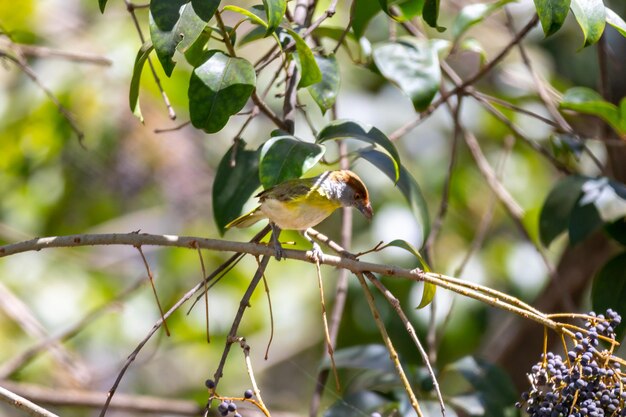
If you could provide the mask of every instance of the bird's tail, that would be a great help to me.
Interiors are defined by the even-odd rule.
[[[225,226],[226,229],[234,227],[240,228],[244,228],[248,227],[265,218],[265,216],[261,211],[259,207],[233,220]]]

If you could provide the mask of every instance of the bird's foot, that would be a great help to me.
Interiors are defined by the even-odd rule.
[[[322,252],[321,248],[317,242],[312,242],[312,246],[311,255],[310,257],[313,261],[317,263],[321,260],[324,255],[323,250]]]
[[[283,258],[284,254],[283,249],[280,243],[279,238],[279,237],[281,230],[278,226],[273,223],[269,223],[272,229],[272,242],[274,247],[276,260],[279,261]]]

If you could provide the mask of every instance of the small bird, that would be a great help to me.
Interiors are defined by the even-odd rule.
[[[322,252],[318,245],[307,235],[306,230],[318,224],[329,216],[337,209],[341,207],[355,207],[368,219],[372,218],[373,212],[369,199],[368,190],[360,178],[350,170],[337,170],[327,171],[316,177],[289,180],[269,188],[256,195],[259,200],[260,205],[251,211],[231,221],[225,228],[237,227],[245,228],[263,219],[269,219],[273,231],[272,236],[277,260],[282,259],[282,248],[278,240],[278,235],[281,229],[302,231],[304,235],[313,245],[313,256],[318,259]]]

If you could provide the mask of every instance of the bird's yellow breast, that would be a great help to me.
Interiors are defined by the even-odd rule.
[[[326,199],[309,198],[290,201],[281,201],[274,199],[266,199],[260,204],[260,209],[264,215],[282,229],[291,230],[305,230],[318,224],[326,218],[340,206]]]

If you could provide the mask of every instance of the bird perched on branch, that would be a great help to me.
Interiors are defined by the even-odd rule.
[[[317,177],[289,180],[267,189],[257,195],[260,205],[248,213],[237,218],[227,224],[226,228],[236,227],[245,228],[263,219],[269,219],[272,230],[272,238],[276,254],[276,259],[281,260],[283,253],[278,238],[281,229],[302,231],[304,235],[313,245],[313,255],[318,258],[322,253],[318,245],[307,235],[306,230],[316,225],[328,217],[337,209],[341,207],[355,207],[368,219],[372,218],[373,212],[369,199],[368,190],[360,178],[350,170],[337,170],[327,171]]]

